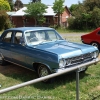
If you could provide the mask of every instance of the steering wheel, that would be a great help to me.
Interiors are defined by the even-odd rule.
[[[33,38],[29,39],[29,43],[30,42],[38,41],[38,38],[36,37],[31,37]]]

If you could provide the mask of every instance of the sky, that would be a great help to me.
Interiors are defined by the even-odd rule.
[[[64,5],[68,5],[66,6],[69,7],[73,4],[78,4],[78,1],[82,2],[84,0],[65,0],[65,1]],[[42,2],[43,3],[47,5],[53,5],[53,2],[56,0],[41,0]],[[21,0],[23,4],[27,4],[32,0]],[[14,0],[14,1],[15,1],[16,0]]]

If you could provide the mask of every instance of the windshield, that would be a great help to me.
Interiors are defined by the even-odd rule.
[[[62,37],[54,30],[38,30],[36,31],[29,31],[25,32],[25,36],[27,44],[32,45],[37,45],[37,44],[51,42],[51,41],[54,42],[52,41],[62,40]]]

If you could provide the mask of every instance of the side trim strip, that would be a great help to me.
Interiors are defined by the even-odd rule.
[[[4,60],[6,61],[19,66],[24,68],[35,72],[35,70],[33,70],[24,66],[21,65],[10,61],[5,59]]]

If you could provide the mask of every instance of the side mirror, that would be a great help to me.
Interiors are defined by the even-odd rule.
[[[26,46],[25,45],[24,37],[20,37],[20,43],[22,46]]]

